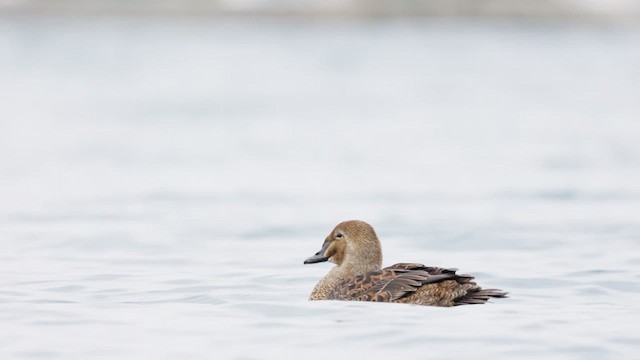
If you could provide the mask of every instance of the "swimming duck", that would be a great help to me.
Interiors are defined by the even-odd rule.
[[[320,251],[305,260],[304,265],[328,261],[337,264],[315,286],[309,298],[311,300],[349,300],[406,303],[446,307],[467,304],[482,304],[493,297],[499,298],[506,297],[507,293],[496,289],[481,289],[473,280],[473,276],[456,274],[456,269],[430,267],[415,263],[400,263],[381,269],[382,255],[380,242],[372,226],[363,221],[352,220],[339,223],[326,238]]]

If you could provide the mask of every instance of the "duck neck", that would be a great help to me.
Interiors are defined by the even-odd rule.
[[[377,271],[381,269],[381,262],[367,262],[349,261],[345,261],[340,265],[335,267],[336,272],[339,272],[342,278],[353,277],[359,274],[363,274],[374,271]]]
[[[377,271],[381,269],[382,263],[382,253],[378,242],[378,246],[374,247],[360,248],[356,247],[350,248],[348,244],[347,251],[342,263],[337,267],[343,277],[351,277],[360,274],[364,274],[373,271]]]

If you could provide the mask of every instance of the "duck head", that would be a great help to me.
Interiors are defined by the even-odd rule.
[[[334,263],[339,266],[346,265],[358,265],[366,269],[375,268],[380,269],[382,261],[382,255],[380,243],[372,226],[363,221],[357,220],[351,220],[340,223],[336,226],[325,239],[321,249],[314,255],[305,260],[303,264],[310,264],[328,261]]]

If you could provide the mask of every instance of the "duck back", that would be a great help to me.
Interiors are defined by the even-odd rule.
[[[421,264],[409,263],[399,263],[380,270],[357,275],[349,279],[344,279],[338,283],[332,291],[328,293],[325,299],[406,303],[439,306],[451,306],[467,304],[481,304],[493,297],[505,297],[507,293],[494,289],[482,290],[473,280],[473,276],[456,274],[456,269],[429,267]]]

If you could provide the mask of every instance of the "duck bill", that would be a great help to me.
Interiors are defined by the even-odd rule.
[[[329,257],[324,255],[326,251],[330,244],[330,242],[326,241],[323,245],[320,251],[319,251],[314,255],[308,258],[304,261],[304,264],[310,264],[322,262],[326,262],[329,258]]]

